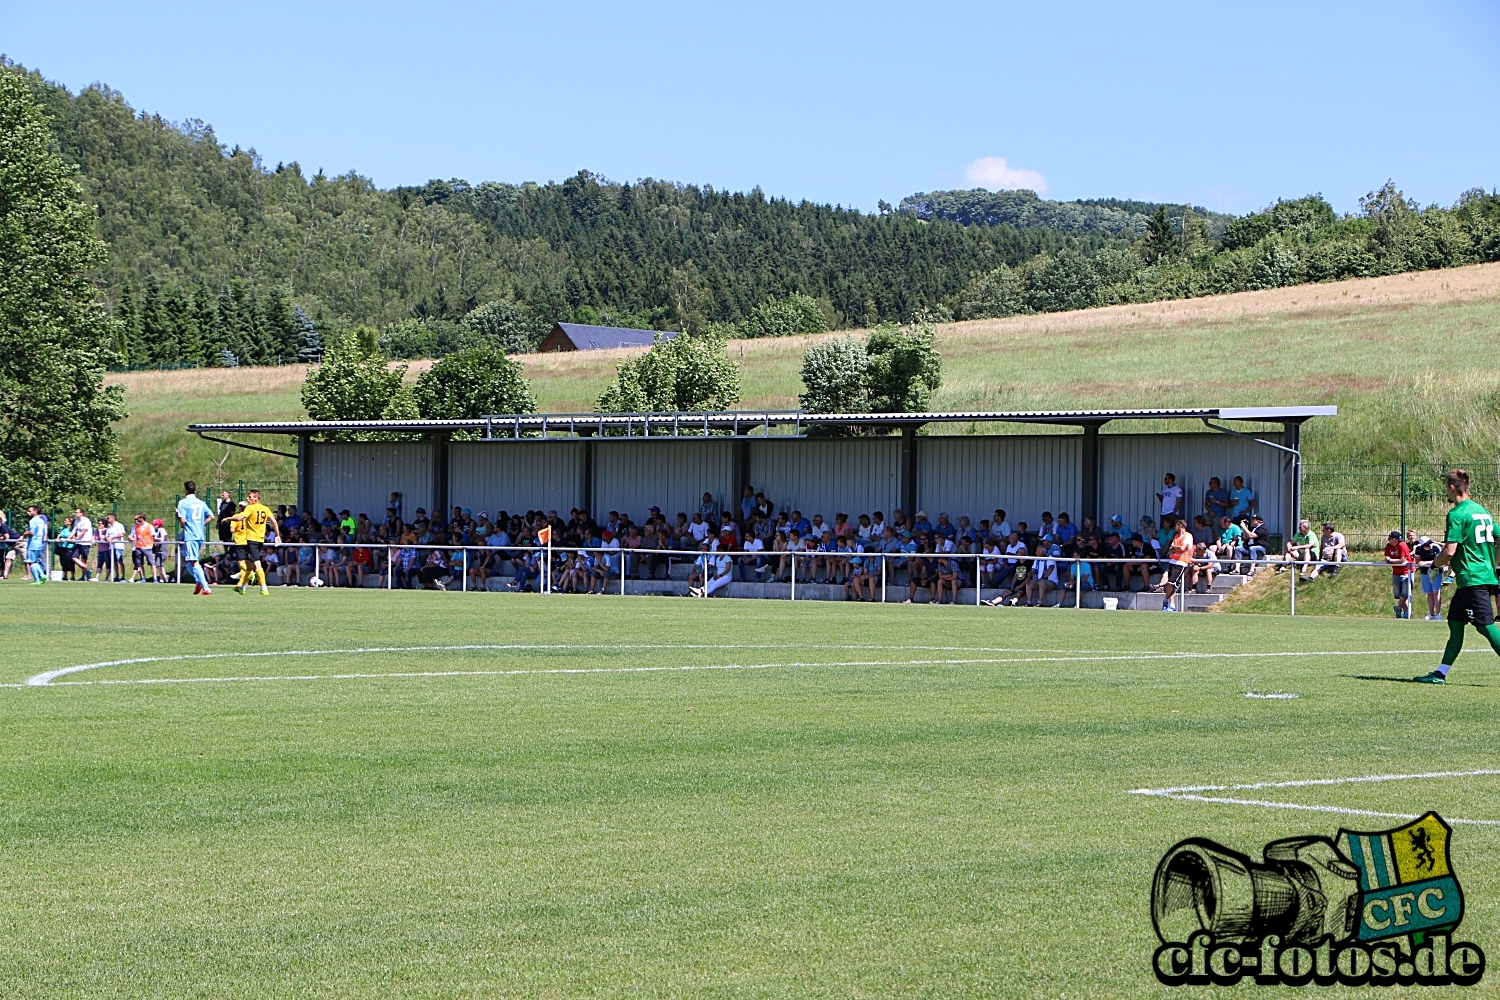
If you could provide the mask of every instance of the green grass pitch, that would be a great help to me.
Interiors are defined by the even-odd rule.
[[[1252,854],[1277,837],[1399,825],[1373,818],[1127,795],[1136,788],[1500,767],[1500,660],[1474,642],[1445,688],[1385,682],[1429,669],[1441,648],[1445,627],[1419,622],[619,598],[312,591],[191,599],[185,587],[5,584],[0,682],[19,684],[40,671],[110,660],[220,653],[484,644],[516,648],[161,660],[95,669],[0,691],[0,995],[10,997],[1011,997],[1209,995],[1155,984],[1148,891],[1161,852],[1184,836],[1206,836]],[[1255,791],[1257,798],[1366,810],[1500,820],[1500,776]],[[1452,854],[1468,905],[1460,935],[1500,955],[1500,826],[1457,826]],[[1298,694],[1282,701],[1245,698],[1249,692]]]

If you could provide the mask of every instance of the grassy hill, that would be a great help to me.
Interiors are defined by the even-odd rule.
[[[998,409],[1332,403],[1342,407],[1339,418],[1310,423],[1304,443],[1309,461],[1495,460],[1500,433],[1500,263],[1193,299],[943,325],[937,332],[946,372],[934,404],[937,409]],[[169,501],[187,475],[214,483],[224,448],[201,441],[182,430],[191,421],[301,418],[302,366],[123,373],[109,380],[126,386],[130,416],[118,426],[125,458],[127,494],[132,501]],[[545,412],[587,411],[624,351],[521,356]],[[732,342],[729,350],[741,358],[745,408],[796,406],[801,354],[815,337]],[[293,462],[236,449],[222,465],[225,480],[292,480]]]

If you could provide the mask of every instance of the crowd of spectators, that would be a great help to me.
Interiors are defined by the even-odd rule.
[[[265,547],[267,567],[286,585],[364,586],[367,577],[392,588],[482,589],[496,576],[513,589],[603,593],[625,579],[667,579],[674,563],[688,564],[690,593],[707,597],[733,581],[790,582],[843,585],[851,599],[873,601],[891,592],[910,602],[924,592],[933,604],[957,601],[959,588],[980,585],[999,592],[1003,603],[1040,605],[1055,592],[1161,590],[1167,586],[1168,554],[1185,501],[1171,474],[1164,478],[1159,517],[1145,516],[1129,528],[1118,514],[1102,525],[1089,516],[1076,524],[1067,512],[1043,511],[1035,524],[1011,520],[1002,508],[976,524],[968,517],[924,510],[825,515],[781,507],[749,486],[733,505],[704,492],[697,509],[669,514],[653,505],[639,521],[617,510],[597,519],[587,510],[506,512],[453,507],[450,511],[405,510],[401,494],[392,494],[379,522],[363,512],[325,508],[321,515],[285,506],[276,509],[281,535]],[[1212,480],[1191,529],[1193,558],[1180,584],[1186,587],[1209,586],[1220,571],[1252,571],[1251,562],[1266,558],[1271,538],[1255,507],[1255,496],[1237,476],[1231,493]],[[213,581],[230,577],[234,563],[218,555],[204,565]],[[548,565],[543,539],[549,531],[553,549],[550,580],[542,581]]]

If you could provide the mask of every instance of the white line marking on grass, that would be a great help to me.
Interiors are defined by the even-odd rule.
[[[329,679],[356,679],[392,677],[502,676],[530,673],[630,673],[694,669],[770,669],[776,667],[966,665],[1012,663],[1097,662],[1198,659],[1221,659],[1432,654],[1434,650],[1329,651],[1204,653],[1197,652],[1120,654],[1061,650],[1034,650],[1000,647],[898,647],[863,645],[810,646],[806,644],[674,644],[466,644],[452,645],[213,653],[131,658],[59,668],[34,675],[23,684],[7,684],[0,687],[49,686],[104,684]],[[980,652],[1034,652],[1063,653],[1068,655],[946,660],[867,661],[808,663],[697,665],[691,667],[631,668],[579,668],[544,670],[414,672],[367,674],[256,676],[225,678],[146,679],[93,682],[56,682],[57,678],[88,670],[149,663],[222,659],[470,651],[681,650],[774,649],[781,648],[956,650]]]
[[[1287,693],[1283,692],[1269,693],[1248,692],[1243,696],[1248,699],[1275,700],[1292,700],[1299,699],[1301,695],[1294,693]]]
[[[23,684],[0,685],[4,687],[47,686],[56,678],[74,673],[102,668],[160,662],[267,657],[477,651],[668,650],[779,649],[825,648],[846,650],[861,649],[888,649],[894,647],[871,645],[746,644],[612,644],[478,644],[371,647],[331,649],[204,653],[131,658],[77,665],[46,671],[32,676]],[[929,651],[1021,652],[1038,652],[1032,649],[989,647],[944,647],[912,646],[893,648]]]
[[[1223,785],[1198,785],[1154,789],[1144,788],[1129,790],[1126,794],[1165,798],[1174,800],[1365,816],[1381,818],[1412,819],[1418,814],[1384,812],[1332,806],[1303,804],[1222,796],[1209,796],[1196,793],[1211,791],[1247,791],[1263,789],[1315,787],[1355,784],[1367,784],[1414,780],[1430,780],[1461,777],[1500,775],[1500,769],[1476,769],[1472,770],[1379,775]],[[1500,826],[1500,820],[1446,818],[1449,823],[1486,826]]]

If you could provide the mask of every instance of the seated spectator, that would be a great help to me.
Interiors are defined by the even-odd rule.
[[[1126,558],[1132,560],[1122,565],[1122,592],[1131,592],[1131,574],[1139,575],[1142,585],[1141,590],[1151,590],[1150,576],[1156,569],[1155,554],[1140,534],[1136,533],[1131,535],[1126,548]]]
[[[1222,562],[1229,563],[1248,557],[1244,545],[1244,531],[1240,525],[1233,523],[1229,516],[1220,518],[1220,531],[1216,552]],[[1237,563],[1229,568],[1231,572],[1238,572],[1239,568]]]
[[[1245,539],[1248,556],[1252,562],[1249,566],[1249,571],[1252,576],[1259,568],[1255,563],[1266,560],[1270,541],[1270,532],[1268,527],[1259,515],[1252,515],[1249,520],[1248,525],[1242,525],[1245,530]]]
[[[368,545],[368,536],[360,536],[360,542],[350,553],[348,568],[351,586],[362,587],[365,573],[373,570],[373,559],[371,551]]]
[[[1096,550],[1103,544],[1104,534],[1098,526],[1093,515],[1086,515],[1081,525],[1078,529],[1078,538],[1089,539],[1094,543],[1093,548]]]
[[[761,581],[769,571],[769,561],[766,555],[765,540],[752,533],[745,542],[743,547],[745,555],[741,557],[741,579]],[[758,522],[765,522],[757,513],[756,517]]]
[[[1191,532],[1195,545],[1202,545],[1206,546],[1214,544],[1215,540],[1213,529],[1209,525],[1204,515],[1200,514],[1194,517]]]
[[[951,594],[951,603],[958,604],[958,590],[961,581],[959,563],[957,559],[950,557],[936,560],[933,591],[935,598],[935,603],[942,604],[945,590]],[[952,544],[951,539],[948,544]]]
[[[1038,540],[1055,541],[1057,525],[1050,511],[1043,511],[1040,524],[1036,532]]]
[[[918,541],[912,557],[907,560],[909,594],[904,603],[913,603],[919,590],[926,591],[930,601],[934,599],[933,589],[936,575],[932,559],[922,558],[931,551],[924,537],[923,541]]]
[[[429,553],[418,573],[418,579],[423,589],[430,587],[437,590],[446,590],[446,585],[444,581],[451,580],[452,575],[447,558],[442,549],[433,548]]]
[[[718,503],[710,492],[704,492],[702,498],[698,512],[704,522],[711,524],[717,524],[720,519],[720,507]]]
[[[876,584],[879,578],[878,558],[864,554],[872,550],[873,542],[856,536],[850,541],[849,578],[847,586],[854,599],[861,601],[866,600],[864,593],[868,592],[868,601],[876,601],[875,592]]]
[[[1116,592],[1125,591],[1129,589],[1125,582],[1124,563],[1109,561],[1127,559],[1127,551],[1125,543],[1117,532],[1111,530],[1106,536],[1100,550],[1101,562],[1095,575],[1101,590]]]
[[[1347,544],[1344,536],[1336,530],[1334,524],[1330,522],[1324,524],[1320,547],[1321,560],[1314,568],[1308,579],[1315,579],[1325,571],[1332,579],[1337,576],[1341,563],[1347,561]]]
[[[1289,543],[1285,546],[1282,561],[1285,565],[1278,567],[1277,572],[1281,573],[1295,565],[1300,577],[1305,580],[1311,564],[1317,559],[1319,547],[1317,536],[1313,533],[1310,521],[1304,519],[1299,521],[1297,531],[1293,533]]]
[[[1188,570],[1186,586],[1197,591],[1200,580],[1205,584],[1203,590],[1211,589],[1215,577],[1221,570],[1221,565],[1212,547],[1201,543],[1194,543],[1194,561]]]
[[[1034,561],[1024,586],[1025,606],[1032,607],[1042,607],[1047,594],[1058,588],[1058,578],[1056,561],[1049,556],[1051,548],[1046,542],[1037,544],[1034,554],[1038,559]]]
[[[786,536],[786,545],[779,560],[774,580],[781,582],[791,581],[794,571],[794,562],[798,560],[797,554],[807,551],[801,532],[795,529],[791,529]],[[805,582],[808,564],[806,560],[799,560],[802,562],[801,571]]]
[[[1078,528],[1072,524],[1070,516],[1067,512],[1059,512],[1054,533],[1055,541],[1066,550],[1073,544],[1078,535]]]
[[[914,524],[911,529],[914,536],[924,534],[930,534],[934,527],[928,519],[927,511],[923,510],[917,512],[916,519]]]
[[[1095,590],[1095,579],[1092,567],[1087,561],[1076,559],[1063,567],[1064,582],[1061,588],[1064,595],[1074,595],[1070,597],[1060,597],[1059,605],[1074,606],[1078,592],[1089,592]]]
[[[991,534],[1001,538],[1007,537],[1011,531],[1011,527],[1007,519],[1005,510],[1001,509],[996,509],[993,513],[993,517],[991,521]]]

